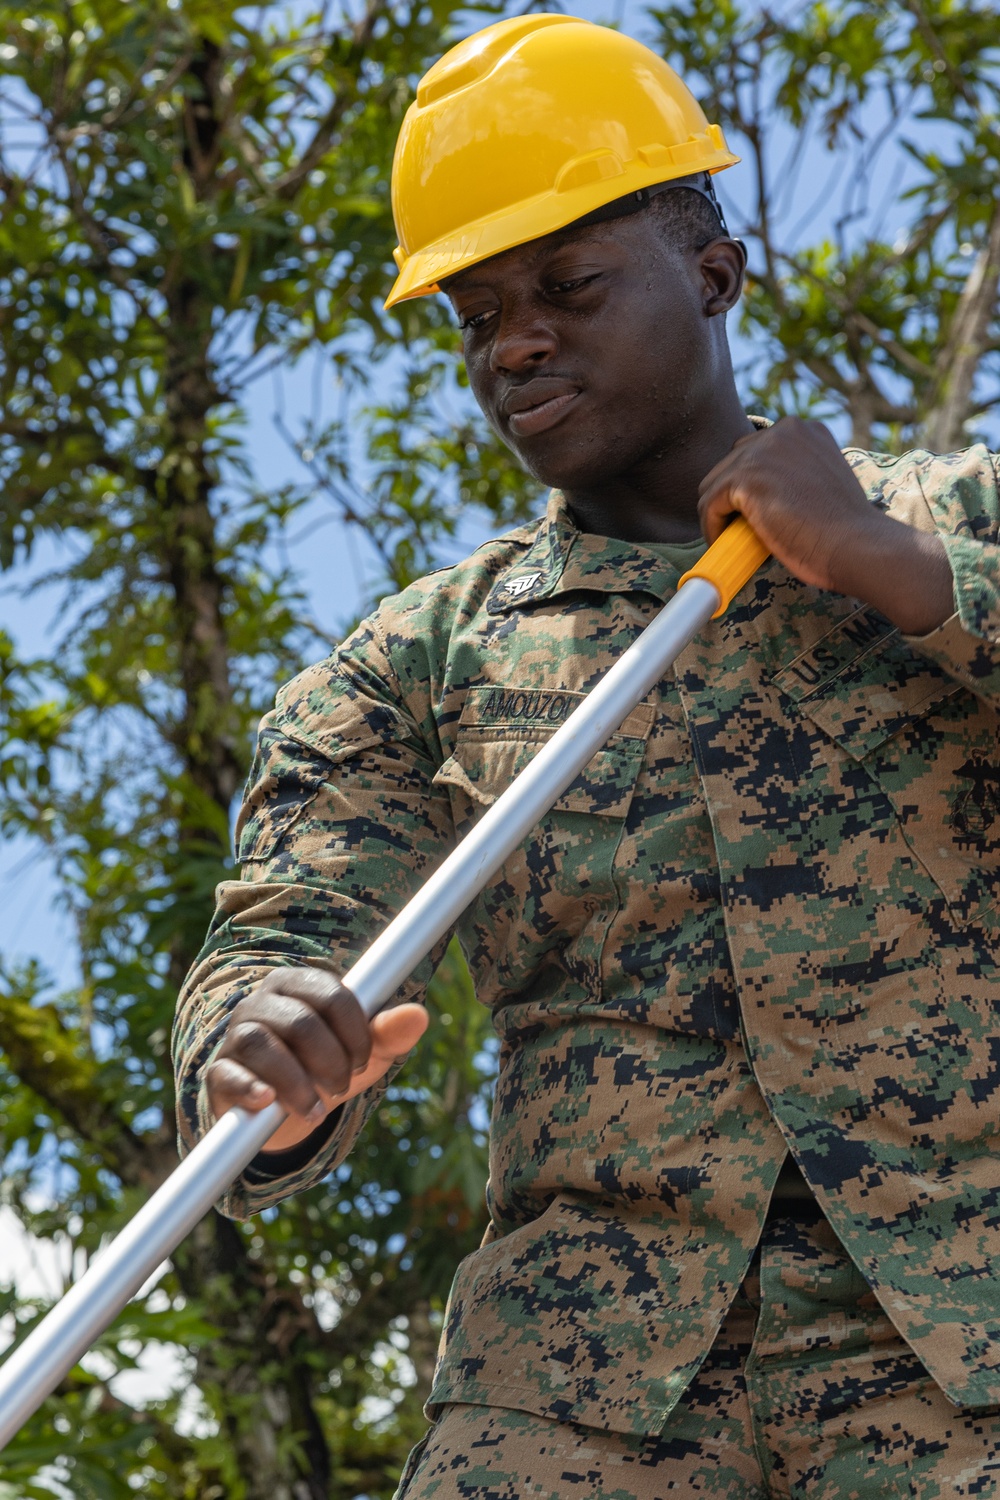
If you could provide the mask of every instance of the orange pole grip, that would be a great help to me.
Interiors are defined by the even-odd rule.
[[[769,550],[759,539],[743,516],[737,516],[726,527],[719,538],[679,580],[678,591],[690,579],[698,577],[709,581],[720,593],[721,603],[711,618],[718,618],[725,612],[734,597],[770,555]]]

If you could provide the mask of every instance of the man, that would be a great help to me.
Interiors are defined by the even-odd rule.
[[[490,28],[448,54],[423,80],[393,167],[401,275],[389,302],[444,287],[462,326],[470,386],[488,418],[528,470],[554,489],[546,516],[386,602],[332,657],[290,683],[265,721],[238,834],[244,881],[221,887],[216,923],[182,998],[177,1032],[182,1134],[191,1141],[224,1109],[280,1101],[290,1116],[226,1201],[243,1216],[319,1179],[347,1153],[392,1069],[422,1035],[427,964],[371,1025],[330,971],[360,951],[673,593],[680,573],[738,510],[774,554],[724,618],[705,629],[470,908],[458,929],[481,999],[492,1008],[502,1050],[491,1146],[490,1231],[456,1276],[431,1403],[436,1425],[411,1458],[399,1493],[408,1500],[535,1496],[925,1496],[1000,1494],[1000,1264],[997,713],[1000,684],[1000,510],[996,459],[978,447],[953,457],[842,455],[824,427],[788,420],[762,431],[737,400],[723,322],[743,286],[744,250],[724,229],[707,174],[736,160],[671,70],[635,42],[570,18],[528,15]]]

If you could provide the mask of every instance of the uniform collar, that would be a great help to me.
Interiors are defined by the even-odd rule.
[[[526,554],[497,580],[486,603],[490,614],[508,613],[572,591],[612,593],[645,592],[665,601],[674,593],[679,574],[668,562],[638,544],[579,531],[571,519],[566,501],[560,491],[551,492],[545,515]]]
[[[572,591],[584,591],[617,594],[640,592],[652,595],[665,603],[674,595],[680,574],[669,562],[637,543],[581,532],[572,521],[565,499],[559,490],[551,492],[543,519],[526,554],[498,578],[485,604],[489,614],[502,615]],[[771,425],[766,419],[750,416],[754,425],[761,428]]]

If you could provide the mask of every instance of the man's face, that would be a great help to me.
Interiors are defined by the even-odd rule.
[[[608,483],[682,442],[693,426],[694,414],[710,396],[717,371],[714,313],[720,310],[718,288],[703,264],[712,253],[672,249],[654,213],[644,212],[583,230],[560,232],[501,254],[450,279],[445,288],[463,329],[465,359],[473,393],[496,432],[540,482],[572,492]]]

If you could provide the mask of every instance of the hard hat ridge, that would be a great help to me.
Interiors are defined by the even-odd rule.
[[[496,23],[455,46],[427,72],[403,123],[393,163],[392,198],[399,243],[395,256],[400,273],[385,306],[437,290],[442,280],[500,252],[578,222],[614,203],[621,214],[643,207],[652,190],[676,185],[695,188],[716,203],[707,176],[739,161],[728,149],[719,126],[709,123],[690,90],[661,58],[631,37],[569,16],[535,13]]]

